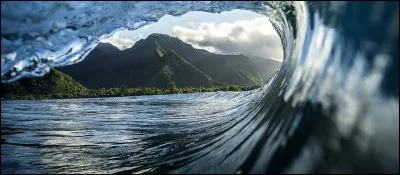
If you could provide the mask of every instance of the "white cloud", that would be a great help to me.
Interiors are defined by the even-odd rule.
[[[197,26],[195,22],[191,21],[187,23],[189,24],[188,25],[193,28],[197,28]]]
[[[221,54],[238,54],[253,55],[277,60],[278,61],[282,61],[283,57],[283,51],[280,39],[269,20],[267,17],[259,17],[249,20],[242,20],[231,23],[222,23],[206,22],[200,23],[197,29],[191,29],[177,25],[173,27],[173,35],[191,44],[195,47],[211,51]]]
[[[119,49],[122,50],[126,49],[132,46],[136,41],[132,40],[133,39],[124,38],[120,37],[118,33],[117,33],[112,36],[106,39],[104,39],[100,42],[106,43],[110,43],[112,44]]]

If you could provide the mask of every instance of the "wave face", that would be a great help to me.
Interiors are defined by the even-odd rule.
[[[398,32],[399,2],[314,2],[310,3],[298,2],[293,3],[269,2],[166,2],[161,4],[156,2],[129,2],[119,3],[97,2],[56,2],[52,3],[26,2],[2,2],[1,13],[2,36],[1,41],[1,76],[4,83],[14,81],[21,77],[43,76],[50,68],[78,63],[95,47],[100,40],[123,28],[136,29],[156,21],[166,14],[181,15],[190,11],[203,11],[215,13],[235,9],[249,10],[269,16],[282,41],[284,48],[284,60],[280,71],[261,88],[250,95],[243,96],[228,110],[239,109],[234,115],[221,111],[215,115],[225,119],[229,116],[237,116],[235,120],[218,120],[219,132],[205,132],[204,138],[211,138],[202,143],[200,148],[184,154],[201,155],[190,159],[175,159],[169,164],[182,163],[180,167],[171,168],[166,172],[175,173],[185,172],[234,173],[274,173],[278,172],[293,173],[374,172],[399,173],[399,138],[398,81],[399,36]],[[286,13],[288,8],[294,8],[293,13]]]

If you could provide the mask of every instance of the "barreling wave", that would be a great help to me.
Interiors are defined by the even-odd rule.
[[[43,76],[50,68],[78,63],[104,38],[110,36],[116,31],[126,28],[133,30],[156,21],[166,14],[181,15],[190,11],[203,11],[215,13],[236,9],[249,10],[269,16],[284,45],[284,59],[282,67],[264,86],[248,95],[240,97],[236,104],[218,114],[221,119],[211,124],[221,128],[198,136],[192,140],[204,139],[201,143],[162,162],[151,162],[144,166],[126,171],[131,172],[141,172],[162,165],[171,164],[167,172],[174,173],[191,173],[195,172],[214,173],[267,173],[320,172],[324,173],[339,172],[376,172],[399,173],[399,139],[398,82],[399,36],[398,32],[399,2],[239,2],[235,2],[135,2],[51,2],[46,3],[32,2],[2,2],[1,13],[1,74],[3,83],[11,82],[23,77]],[[235,109],[235,113],[228,112]]]

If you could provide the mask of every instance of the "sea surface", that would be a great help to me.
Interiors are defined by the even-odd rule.
[[[232,126],[240,120],[246,120],[246,116],[241,116],[241,111],[245,106],[246,98],[257,98],[250,92],[213,92],[188,94],[144,96],[108,98],[46,100],[1,100],[1,161],[2,173],[113,173],[131,169],[136,173],[143,171],[154,171],[154,165],[169,167],[173,162],[185,160],[188,162],[202,156],[202,149],[216,149],[220,145],[230,139],[234,138],[236,134],[246,134],[239,131],[245,128],[238,126]],[[237,128],[234,132],[223,132],[232,127]],[[158,168],[160,172],[166,171]]]
[[[121,29],[134,30],[154,22],[167,14],[178,16],[191,11],[202,11],[216,13],[236,9],[249,10],[268,16],[282,41],[284,57],[280,70],[259,89],[246,92],[229,92],[176,95],[89,99],[29,101],[1,101],[1,173],[229,173],[399,173],[399,1],[375,2],[327,2],[289,2],[245,1],[222,1],[120,2],[1,2],[1,71],[2,83],[12,82],[22,77],[43,76],[50,68],[79,63],[104,38]]]

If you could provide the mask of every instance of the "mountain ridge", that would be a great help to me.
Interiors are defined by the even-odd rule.
[[[61,68],[59,70],[69,75],[88,88],[117,87],[148,87],[167,88],[165,83],[155,83],[156,79],[162,82],[166,82],[166,80],[160,77],[153,77],[161,75],[166,66],[163,58],[171,59],[167,67],[171,67],[171,71],[175,71],[171,79],[178,87],[187,87],[191,86],[196,87],[200,86],[209,87],[217,85],[221,86],[234,85],[249,85],[258,84],[264,79],[272,75],[269,70],[268,75],[264,75],[260,70],[260,66],[253,63],[252,58],[242,55],[221,55],[198,49],[189,44],[184,42],[178,38],[163,34],[156,33],[150,35],[145,39],[141,39],[131,47],[120,51],[116,46],[111,47],[109,43],[100,43],[81,63]],[[271,68],[275,73],[279,66],[275,66]],[[269,62],[265,60],[263,64]],[[164,54],[168,54],[166,58]]]

